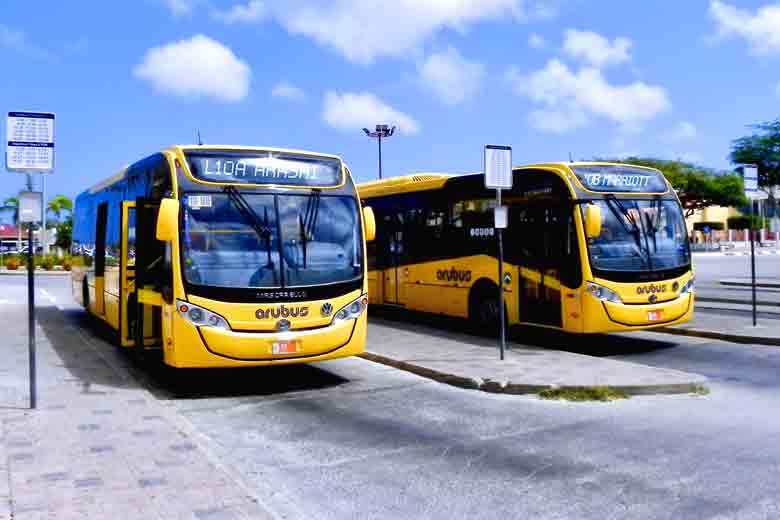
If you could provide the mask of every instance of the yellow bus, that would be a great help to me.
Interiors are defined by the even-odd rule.
[[[270,148],[195,145],[173,146],[135,163],[76,197],[74,216],[73,251],[75,258],[72,279],[74,297],[92,314],[104,320],[116,331],[118,344],[142,352],[148,348],[161,348],[165,364],[177,367],[227,367],[282,364],[319,361],[358,354],[365,349],[367,286],[364,241],[373,237],[375,223],[370,209],[362,210],[349,170],[338,156]]]
[[[497,242],[494,229],[495,192],[484,187],[484,175],[417,174],[359,184],[358,190],[363,203],[373,209],[377,224],[377,240],[368,246],[369,303],[396,305],[420,311],[467,318],[480,330],[495,330],[499,322],[498,285],[502,284],[508,323],[552,327],[575,333],[595,333],[636,330],[684,323],[692,318],[694,298],[690,248],[680,200],[659,170],[620,164],[580,162],[542,164],[513,168],[513,189],[504,191],[503,202],[508,208],[508,227],[504,232],[504,272],[498,281]]]

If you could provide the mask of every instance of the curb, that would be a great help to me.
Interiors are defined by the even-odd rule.
[[[720,285],[728,286],[745,287],[751,287],[752,285],[749,281],[745,281],[730,279],[723,279],[718,281]],[[756,287],[771,288],[780,288],[780,282],[774,282],[764,280],[764,281],[756,281]]]
[[[731,334],[693,329],[689,329],[666,327],[647,330],[652,332],[693,337],[712,339],[741,344],[758,344],[768,346],[780,346],[780,338],[765,337],[757,336],[750,336]]]
[[[37,268],[34,272],[36,276],[42,275],[47,276],[61,276],[70,275],[72,271],[55,271],[37,270]],[[0,276],[27,276],[28,272],[26,269],[20,269],[16,271],[12,271],[4,269],[0,270]]]
[[[465,377],[449,374],[369,352],[365,352],[358,357],[374,362],[409,372],[442,383],[461,388],[482,391],[490,393],[498,393],[514,395],[523,395],[536,394],[547,389],[565,389],[574,390],[586,388],[578,385],[539,385],[516,383],[505,381],[494,381],[487,379]],[[706,378],[702,377],[702,381],[697,382],[685,383],[650,385],[603,385],[610,389],[620,391],[628,395],[667,395],[696,393],[706,386]]]

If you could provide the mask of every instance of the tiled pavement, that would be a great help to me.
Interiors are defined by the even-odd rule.
[[[172,409],[165,406],[144,388],[120,365],[128,360],[115,350],[98,349],[89,337],[66,321],[62,313],[52,308],[42,311],[37,332],[39,388],[37,411],[28,410],[26,312],[24,305],[3,306],[0,321],[3,355],[0,360],[0,519],[185,519],[202,520],[261,519],[272,517],[251,495],[251,491],[227,468],[221,466]]]

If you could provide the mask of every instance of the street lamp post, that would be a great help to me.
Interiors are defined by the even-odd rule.
[[[366,128],[362,129],[368,137],[377,139],[378,143],[379,178],[382,179],[382,138],[387,138],[393,135],[396,126],[390,127],[384,123],[380,125],[376,125],[374,133]]]

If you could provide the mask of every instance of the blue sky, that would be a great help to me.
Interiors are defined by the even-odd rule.
[[[777,117],[780,87],[780,5],[757,1],[701,0],[646,2],[563,0],[362,0],[358,3],[345,0],[135,0],[131,2],[5,0],[0,7],[0,103],[2,111],[39,110],[57,113],[57,169],[47,183],[47,192],[72,196],[125,165],[171,144],[192,143],[199,128],[205,142],[290,147],[339,154],[347,161],[358,181],[376,177],[376,146],[359,129],[384,121],[400,128],[383,149],[386,176],[423,171],[474,171],[481,167],[483,144],[511,144],[516,164],[602,156],[634,154],[691,160],[714,168],[727,168],[730,140],[746,133],[748,124]],[[1,171],[0,200],[16,193],[23,185],[22,175]]]

